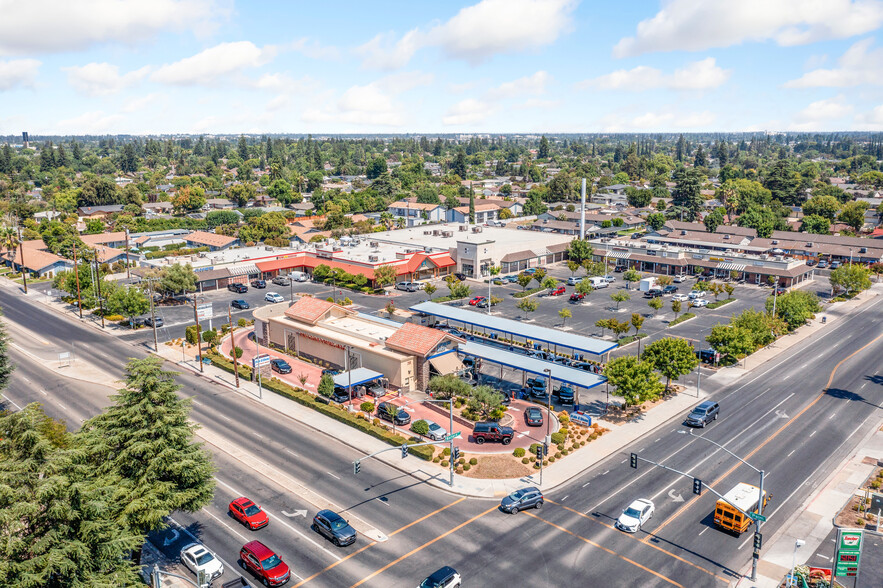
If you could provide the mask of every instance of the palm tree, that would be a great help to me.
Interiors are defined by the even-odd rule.
[[[393,221],[393,215],[387,211],[385,211],[380,213],[380,223],[384,225],[387,230],[391,228]]]
[[[5,251],[9,252],[13,265],[15,264],[16,254],[15,249],[19,247],[20,266],[25,294],[27,294],[27,271],[24,265],[23,246],[18,232],[13,228],[8,226],[4,226],[0,235],[0,241]]]

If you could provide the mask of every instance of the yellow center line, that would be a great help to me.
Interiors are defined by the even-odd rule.
[[[373,541],[355,551],[315,573],[311,576],[292,586],[292,588],[298,588],[309,582],[347,560],[369,548],[377,544],[379,542]],[[387,537],[391,537],[405,530],[416,524],[425,520],[463,501],[467,497],[462,497],[457,500],[430,513],[390,533]]]
[[[631,564],[659,578],[672,585],[684,588],[681,584],[653,570],[595,542],[568,530],[556,524],[546,520],[532,513],[524,512],[523,514],[533,517],[561,531],[570,535],[621,559],[626,562]]]
[[[496,505],[473,517],[431,540],[405,554],[362,579],[351,586],[350,588],[355,588],[359,586],[402,561],[440,540],[452,534],[471,523],[498,509],[498,505]]]
[[[773,434],[749,453],[742,458],[747,461],[798,419],[808,410],[824,397],[830,387],[837,372],[841,365],[883,337],[883,335],[879,335],[868,343],[841,360],[835,366],[831,372],[825,387],[822,392],[808,405],[783,425]],[[659,533],[662,529],[679,516],[688,508],[697,502],[695,501],[687,501],[682,507],[657,527],[654,532],[641,541],[646,544]],[[743,464],[737,463],[712,482],[712,486],[717,485]]]
[[[662,552],[682,562],[725,582],[729,582],[730,578],[723,577],[718,575],[713,572],[685,559],[658,546],[650,543],[643,543],[646,545]],[[546,502],[559,506],[577,515],[595,523],[616,531],[614,526],[595,519],[583,513],[547,498],[545,498]],[[623,534],[628,538],[642,543],[642,541],[636,537],[630,534]]]

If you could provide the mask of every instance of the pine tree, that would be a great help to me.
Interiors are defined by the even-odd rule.
[[[543,135],[540,140],[538,152],[537,157],[540,159],[544,159],[549,157],[550,147],[549,142],[545,135]]]

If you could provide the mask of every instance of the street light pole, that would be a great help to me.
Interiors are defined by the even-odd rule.
[[[193,304],[196,328],[196,341],[199,363],[199,368],[201,373],[204,371],[203,366],[201,348],[201,337],[199,320],[197,306],[197,294],[198,293],[194,292],[193,299]]]
[[[798,585],[795,578],[796,558],[797,550],[805,544],[805,540],[797,539],[795,542],[795,546],[793,552],[791,573],[789,579],[788,586],[796,586]]]
[[[233,324],[232,321],[231,308],[228,304],[228,322],[230,326],[231,342],[231,355],[233,359],[234,372],[235,380],[235,384],[236,388],[239,388],[238,360],[237,358]]]
[[[697,365],[697,378],[696,397],[699,398],[700,393],[701,371],[701,351],[700,354],[700,359]]]
[[[130,271],[129,248],[129,228],[125,228],[126,242],[126,267],[127,279],[130,279]]]
[[[76,240],[73,240],[73,256],[75,277],[76,283],[79,314],[80,318],[83,319],[82,303],[81,294],[80,283],[76,250]]]
[[[155,318],[155,308],[154,303],[152,283],[154,279],[152,278],[147,278],[148,286],[148,293],[150,302],[151,318],[151,324],[153,331],[154,340],[155,346],[155,352],[158,353],[158,340],[156,323]]]
[[[28,294],[27,276],[27,269],[25,265],[24,256],[24,251],[21,231],[21,227],[19,224],[17,227],[19,245],[21,265],[20,267],[22,276],[24,292],[26,294]],[[13,257],[14,260],[14,254]]]

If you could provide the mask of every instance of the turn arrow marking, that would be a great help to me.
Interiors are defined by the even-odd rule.
[[[163,547],[168,546],[177,541],[180,535],[180,534],[175,528],[170,529],[171,535],[170,537],[166,537],[163,542]]]
[[[676,494],[674,489],[670,489],[668,493],[668,496],[676,503],[680,502],[684,502],[684,498],[679,494]]]
[[[284,511],[281,511],[282,514],[287,517],[291,517],[300,516],[305,518],[307,514],[307,510],[296,510],[292,513],[287,512],[283,510]]]

